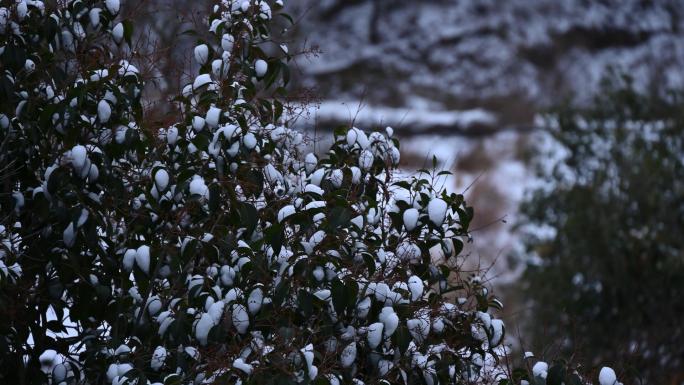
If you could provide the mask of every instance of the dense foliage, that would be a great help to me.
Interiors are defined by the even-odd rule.
[[[399,149],[390,129],[368,135],[355,128],[339,130],[332,148],[319,157],[308,152],[303,135],[282,125],[284,108],[279,98],[288,77],[286,46],[281,46],[281,57],[267,56],[261,48],[271,40],[269,24],[281,4],[262,1],[219,2],[208,18],[213,41],[199,41],[193,53],[201,72],[176,100],[183,120],[166,128],[149,127],[143,120],[141,102],[143,81],[136,67],[125,60],[132,24],[118,21],[119,1],[87,1],[74,0],[50,9],[40,1],[22,1],[0,10],[2,35],[2,201],[1,308],[10,316],[0,319],[2,381],[9,383],[126,383],[130,381],[176,383],[226,382],[265,383],[376,381],[381,378],[393,383],[475,381],[494,347],[503,342],[503,324],[485,312],[497,303],[477,280],[456,286],[450,264],[459,253],[473,213],[461,196],[434,190],[426,177],[393,182],[392,171],[399,161]],[[442,294],[458,290],[463,294],[457,306],[444,300]]]
[[[0,382],[16,384],[210,384],[379,383],[396,384],[503,383],[581,384],[581,376],[562,365],[535,364],[533,372],[516,371],[514,378],[498,360],[505,332],[503,323],[488,312],[502,306],[476,276],[463,280],[456,266],[474,212],[459,195],[434,188],[442,173],[423,169],[412,178],[398,179],[393,175],[399,160],[399,144],[390,128],[368,134],[354,127],[338,127],[329,150],[315,155],[303,134],[287,127],[285,88],[289,78],[287,46],[276,43],[270,31],[275,16],[291,22],[279,1],[217,1],[207,18],[210,38],[198,41],[191,55],[200,71],[172,103],[180,118],[176,123],[160,127],[145,119],[142,96],[145,80],[134,64],[135,51],[130,48],[133,24],[121,18],[119,0],[75,0],[47,3],[35,0],[4,1],[0,11],[0,182],[0,308],[5,315],[0,320]],[[601,385],[616,383],[613,371],[603,370]]]
[[[561,148],[563,156],[552,162],[545,155],[540,171],[545,184],[534,193],[523,208],[528,220],[528,248],[536,257],[524,276],[527,285],[524,298],[533,304],[533,329],[538,347],[556,340],[565,353],[574,353],[588,363],[619,361],[633,379],[643,377],[647,383],[678,383],[682,381],[684,361],[684,328],[679,317],[684,313],[684,240],[681,236],[684,226],[684,95],[678,92],[649,95],[635,92],[628,78],[614,77],[607,79],[604,90],[589,108],[566,106],[550,117],[548,127],[554,141],[554,152]]]

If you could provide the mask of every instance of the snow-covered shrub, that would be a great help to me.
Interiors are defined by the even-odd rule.
[[[0,41],[3,74],[0,100],[1,194],[0,308],[7,316],[0,318],[0,379],[5,383],[180,384],[221,383],[280,384],[303,383],[487,383],[507,376],[496,365],[496,355],[504,339],[504,324],[488,312],[501,306],[477,277],[464,281],[455,267],[474,212],[460,195],[437,190],[431,182],[441,174],[427,171],[401,181],[392,174],[399,161],[399,145],[391,131],[368,133],[356,128],[338,129],[330,150],[317,155],[310,152],[303,134],[285,126],[283,96],[288,77],[288,52],[282,45],[281,56],[268,56],[263,47],[271,42],[270,26],[283,4],[258,0],[217,2],[207,20],[211,39],[199,42],[190,55],[201,69],[176,100],[182,119],[162,129],[144,120],[141,98],[144,80],[129,60],[132,24],[118,19],[119,1],[71,0],[49,6],[39,1],[22,0],[0,9]]]
[[[628,79],[613,76],[606,79],[605,87],[590,106],[567,105],[550,115],[547,126],[553,155],[545,154],[539,157],[541,185],[523,206],[528,254],[534,257],[523,278],[526,289],[523,296],[531,307],[530,334],[536,346],[557,343],[565,355],[580,353],[592,365],[616,361],[626,368],[636,368],[632,377],[641,377],[648,383],[676,383],[684,373],[684,328],[678,319],[684,310],[684,254],[684,239],[679,235],[684,229],[684,157],[684,116],[682,112],[684,92],[677,90],[657,95],[635,91]]]

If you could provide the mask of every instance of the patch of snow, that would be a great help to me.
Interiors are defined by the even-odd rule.
[[[396,108],[365,105],[356,101],[345,101],[327,100],[312,108],[310,114],[315,117],[313,121],[330,122],[353,122],[360,126],[371,127],[379,125],[387,125],[397,127],[408,127],[411,132],[415,133],[429,129],[442,128],[446,129],[455,128],[467,131],[476,127],[492,127],[496,126],[498,119],[492,112],[479,108],[468,110],[451,111],[431,110],[419,108]]]
[[[87,156],[87,152],[85,147],[81,145],[77,145],[72,148],[71,153],[71,162],[75,170],[80,171],[84,166],[86,162]]]
[[[380,315],[378,317],[379,321],[383,323],[384,327],[384,335],[386,338],[391,337],[397,328],[398,327],[399,319],[393,308],[388,306],[389,307],[384,307],[381,311]]]
[[[418,276],[412,275],[408,280],[408,287],[411,294],[411,301],[415,301],[421,298],[424,290],[424,284],[422,280]]]
[[[373,349],[377,348],[382,341],[384,325],[382,322],[378,322],[372,324],[368,326],[367,337],[368,342],[370,347]]]
[[[195,336],[202,346],[207,345],[208,339],[208,335],[211,329],[214,325],[213,318],[208,313],[203,313],[198,321],[195,326]]]
[[[208,197],[208,188],[205,183],[203,178],[201,176],[195,175],[189,185],[189,190],[190,194],[197,195],[204,197]]]
[[[363,170],[368,170],[371,168],[374,161],[374,156],[372,152],[368,150],[364,150],[360,153],[359,158],[359,167]]]
[[[604,367],[600,370],[599,377],[599,381],[600,385],[614,385],[617,383],[617,379],[615,371],[612,368],[608,367]]]
[[[532,370],[534,377],[539,377],[545,379],[547,378],[548,365],[546,362],[540,361],[533,366]]]
[[[428,205],[428,214],[430,221],[437,226],[441,226],[445,220],[447,209],[448,208],[447,204],[443,199],[435,198],[430,201]]]
[[[256,76],[260,78],[263,77],[266,73],[268,69],[268,65],[266,61],[260,59],[256,61],[254,66],[255,70]]]
[[[136,265],[144,272],[149,275],[150,259],[150,247],[146,245],[141,245],[143,246],[138,247],[136,251],[135,258]]]
[[[120,1],[118,0],[105,0],[105,6],[108,11],[112,14],[115,15],[119,13],[120,7]]]
[[[193,89],[197,90],[198,89],[202,87],[211,83],[212,83],[211,75],[207,74],[199,74],[195,79],[193,83]]]
[[[221,113],[221,109],[211,106],[207,112],[205,120],[206,124],[213,128],[219,127],[218,126]]]
[[[241,358],[238,358],[233,361],[233,367],[243,372],[248,375],[252,373],[253,369],[253,366],[247,363]]]
[[[197,63],[201,64],[199,65],[204,65],[208,61],[209,55],[209,49],[207,45],[205,44],[200,44],[194,48],[194,57]]]
[[[278,221],[281,222],[288,217],[296,213],[295,208],[293,205],[287,205],[279,210],[278,215]]]
[[[418,223],[419,213],[418,209],[412,208],[411,208],[406,210],[403,214],[403,219],[404,225],[407,231],[411,231],[414,230]]]
[[[352,342],[346,346],[341,353],[340,358],[341,365],[346,368],[350,367],[356,359],[357,351],[356,342]]]
[[[150,366],[153,370],[157,371],[163,366],[167,356],[167,352],[165,348],[161,346],[157,346],[154,351],[152,357],[151,356]]]
[[[225,52],[231,52],[233,48],[234,44],[234,38],[232,35],[228,34],[224,34],[221,39],[221,45]]]
[[[124,28],[122,23],[118,23],[113,27],[112,32],[112,36],[116,44],[120,44],[123,40],[124,36]]]
[[[164,169],[158,169],[154,176],[155,182],[156,187],[159,192],[163,192],[168,187],[169,181],[169,176],[168,172]]]
[[[244,305],[240,304],[234,304],[232,309],[232,313],[231,318],[232,322],[239,334],[245,334],[249,327],[250,323],[249,316],[247,310]]]

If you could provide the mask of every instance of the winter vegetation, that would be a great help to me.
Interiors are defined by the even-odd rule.
[[[541,183],[528,197],[521,208],[525,218],[519,223],[530,263],[521,281],[524,286],[524,301],[538,320],[530,334],[539,346],[553,345],[567,356],[576,351],[587,363],[595,364],[608,359],[630,369],[630,376],[654,383],[673,384],[681,382],[684,332],[678,316],[684,313],[682,286],[684,278],[682,231],[684,214],[682,199],[684,171],[684,116],[682,112],[683,93],[675,90],[660,94],[647,94],[636,90],[630,77],[614,76],[606,79],[603,90],[589,107],[571,105],[560,108],[548,116],[546,131],[554,145],[554,154],[542,152],[536,160]]]
[[[176,120],[163,125],[146,117],[145,78],[136,62],[139,52],[132,48],[133,23],[122,16],[119,0],[71,0],[55,2],[21,0],[1,2],[0,14],[0,232],[0,348],[0,382],[11,384],[455,384],[619,384],[615,371],[607,367],[590,373],[562,360],[546,363],[527,353],[519,367],[513,367],[504,324],[496,313],[503,307],[479,274],[465,274],[460,270],[474,212],[463,196],[439,187],[449,172],[437,170],[437,160],[411,177],[397,177],[401,147],[391,128],[370,132],[351,126],[334,127],[330,148],[314,153],[305,134],[293,128],[286,95],[291,55],[274,37],[277,23],[292,23],[280,0],[221,0],[202,16],[207,33],[188,32],[198,41],[184,54],[198,69],[165,109],[176,111]]]

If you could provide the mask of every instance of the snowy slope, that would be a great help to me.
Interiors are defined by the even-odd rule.
[[[585,98],[597,89],[601,77],[611,65],[630,72],[642,86],[652,79],[661,84],[678,86],[684,83],[681,70],[684,60],[684,1],[645,2],[636,0],[591,2],[578,0],[446,1],[301,0],[291,4],[293,15],[307,14],[297,25],[297,36],[307,39],[308,47],[318,47],[322,53],[300,59],[301,84],[314,87],[323,100],[363,100],[373,107],[414,108],[417,99],[437,113],[477,109],[491,110],[503,125],[522,125],[532,123],[535,111],[570,94]]]

